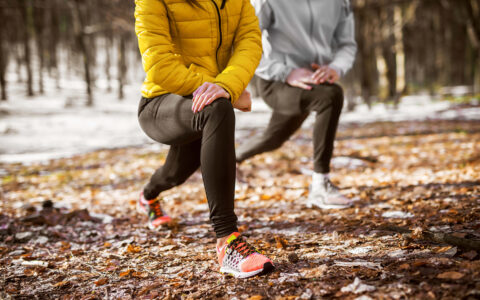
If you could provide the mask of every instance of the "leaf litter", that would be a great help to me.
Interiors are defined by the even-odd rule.
[[[214,237],[208,222],[208,213],[201,175],[197,172],[185,184],[164,193],[164,207],[177,222],[156,232],[146,228],[146,218],[134,210],[138,193],[153,171],[164,163],[166,151],[140,147],[104,150],[38,164],[0,164],[0,174],[4,174],[0,190],[0,267],[2,272],[0,298],[25,299],[235,299],[304,299],[337,298],[343,299],[456,298],[474,299],[480,295],[480,261],[475,241],[480,241],[480,122],[461,120],[429,121],[389,122],[341,125],[337,137],[332,179],[348,195],[357,200],[351,209],[325,211],[306,208],[302,203],[308,195],[312,165],[311,130],[302,129],[279,150],[250,159],[240,166],[246,181],[236,184],[236,209],[240,222],[240,229],[257,248],[275,261],[277,269],[269,275],[241,281],[218,273],[214,247]],[[427,238],[434,235],[448,238],[435,241]],[[452,239],[470,243],[457,245],[450,243]]]

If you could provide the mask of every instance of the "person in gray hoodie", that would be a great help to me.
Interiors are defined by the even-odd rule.
[[[334,147],[334,141],[338,123],[344,100],[342,88],[336,83],[353,65],[357,49],[355,40],[354,19],[349,0],[252,0],[263,34],[263,56],[256,73],[259,78],[257,87],[260,95],[273,111],[268,127],[262,134],[243,143],[237,150],[237,162],[239,163],[255,155],[279,148],[302,124],[311,112],[317,112],[313,130],[314,166],[312,182],[308,199],[306,204],[310,207],[314,206],[322,208],[343,208],[351,205],[352,201],[341,194],[338,188],[329,180],[330,164]]]

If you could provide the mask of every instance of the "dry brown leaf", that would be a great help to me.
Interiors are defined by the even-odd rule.
[[[52,286],[56,287],[59,287],[67,285],[71,282],[68,281],[61,281],[56,283]]]
[[[412,238],[415,239],[421,239],[423,234],[423,229],[420,227],[416,227],[412,232]]]
[[[138,253],[142,251],[142,248],[139,246],[134,245],[130,244],[129,244],[126,249],[127,253]]]
[[[263,298],[263,296],[259,295],[255,295],[250,297],[249,296],[248,300],[262,300]]]
[[[106,278],[101,278],[93,283],[95,283],[95,285],[100,286],[101,286],[107,283],[108,281],[108,279]]]
[[[124,277],[130,275],[130,274],[132,271],[131,269],[127,269],[129,270],[124,271],[119,274],[119,277]]]
[[[446,246],[444,247],[440,247],[435,249],[434,251],[437,253],[442,253],[446,252],[454,247],[450,246]]]
[[[450,272],[445,272],[438,275],[437,278],[441,279],[445,279],[456,280],[463,278],[465,275],[465,274],[458,272],[452,271],[448,271]]]
[[[113,245],[109,242],[105,242],[104,245],[105,248],[109,248]]]
[[[276,246],[279,249],[283,249],[288,245],[287,241],[283,238],[278,236],[275,236]]]

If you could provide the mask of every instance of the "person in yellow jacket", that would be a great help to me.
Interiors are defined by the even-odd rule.
[[[171,220],[162,210],[160,204],[160,193],[181,184],[200,167],[203,178],[210,211],[210,217],[217,239],[217,253],[221,271],[242,278],[250,277],[273,269],[272,261],[258,252],[239,235],[237,227],[237,218],[234,212],[234,192],[236,167],[234,141],[235,116],[233,108],[249,112],[251,105],[250,95],[245,90],[262,56],[261,35],[254,9],[248,0],[136,0],[135,27],[146,77],[142,87],[142,96],[138,112],[139,123],[146,134],[154,140],[171,146],[164,165],[155,172],[141,194],[138,203],[138,208],[149,215],[149,228],[155,229]]]

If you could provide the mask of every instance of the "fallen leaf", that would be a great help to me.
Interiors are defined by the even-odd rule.
[[[285,239],[278,236],[275,236],[276,246],[279,249],[284,249],[287,245],[288,244],[286,240]]]
[[[59,282],[54,284],[53,286],[55,287],[59,287],[67,285],[71,282],[68,281],[61,281]]]
[[[132,244],[129,244],[126,249],[127,253],[138,253],[142,251],[142,248],[140,246],[136,246]]]
[[[249,296],[248,300],[262,300],[263,298],[263,296],[259,295],[255,295],[250,297]]]
[[[94,282],[96,284],[94,285],[101,286],[107,283],[108,281],[108,279],[106,278],[102,278]]]
[[[120,273],[119,276],[120,277],[124,277],[129,275],[132,271],[133,270],[129,269],[125,271]]]
[[[475,251],[473,250],[462,254],[461,257],[471,260],[475,259],[477,257],[478,253]]]
[[[465,275],[465,274],[453,271],[449,271],[451,272],[445,272],[438,275],[437,278],[441,279],[445,279],[456,280],[463,278]]]

